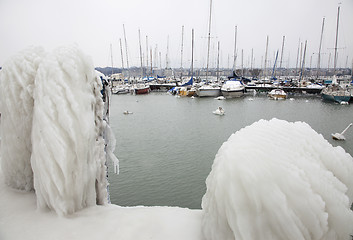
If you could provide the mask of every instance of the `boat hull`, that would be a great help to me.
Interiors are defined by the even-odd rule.
[[[196,94],[196,90],[194,89],[189,90],[187,92],[187,96],[190,97],[197,95]]]
[[[148,94],[150,92],[150,88],[148,87],[144,88],[135,88],[134,90],[136,95],[137,94]]]
[[[244,90],[232,90],[234,91],[230,90],[231,91],[225,90],[223,90],[221,91],[223,96],[226,98],[238,98],[243,96],[244,94]]]
[[[286,99],[286,95],[276,94],[272,94],[274,95],[269,95],[270,98],[276,100],[282,99]]]
[[[277,100],[282,99],[286,99],[287,97],[287,95],[283,90],[279,89],[273,89],[272,91],[268,93],[268,97],[270,97],[272,99]]]
[[[321,96],[323,100],[327,101],[338,102],[338,103],[345,102],[349,102],[351,97],[351,96],[334,95],[322,93]]]
[[[235,98],[243,96],[245,91],[245,88],[241,81],[234,80],[228,80],[222,85],[221,90],[222,93],[225,98]]]
[[[221,93],[220,88],[216,88],[214,89],[198,89],[196,90],[196,94],[200,97],[215,97],[220,96]]]

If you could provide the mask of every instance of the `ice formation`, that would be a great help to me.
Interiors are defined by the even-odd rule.
[[[106,106],[109,102],[109,88],[106,88],[104,103],[101,94],[103,76],[95,72],[92,60],[75,46],[59,47],[51,53],[44,54],[44,51],[34,48],[23,52],[20,56],[3,67],[1,79],[1,83],[4,88],[1,101],[2,127],[1,167],[7,184],[12,187],[29,190],[34,186],[38,208],[51,208],[61,215],[69,214],[88,206],[107,203],[108,198],[106,172],[106,152],[117,166],[117,160],[113,154],[115,142],[107,123]],[[11,128],[14,124],[17,128],[14,135]],[[109,141],[104,134],[107,128]],[[17,67],[19,63],[23,67]]]
[[[207,190],[202,200],[202,208],[204,212],[202,227],[205,239],[244,240],[263,239],[284,240],[315,239],[319,240],[350,239],[353,232],[353,214],[350,209],[353,195],[353,158],[340,147],[334,147],[308,125],[302,122],[291,123],[281,120],[273,119],[269,121],[261,120],[235,133],[220,148],[215,158],[211,172],[206,180]]]
[[[31,154],[31,137],[33,106],[33,91],[36,73],[42,58],[45,54],[43,49],[39,47],[30,47],[9,59],[3,66],[0,78],[1,128],[2,135],[1,142],[1,167],[7,171],[4,171],[5,182],[10,186],[17,189],[29,191],[33,189],[33,173],[30,162]]]

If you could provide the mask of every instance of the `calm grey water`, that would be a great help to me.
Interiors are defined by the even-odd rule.
[[[216,100],[212,98],[179,98],[163,93],[151,93],[147,95],[112,95],[110,124],[115,134],[117,140],[116,155],[120,161],[120,174],[116,175],[111,172],[113,167],[109,167],[110,194],[112,203],[122,206],[177,206],[200,210],[202,197],[206,191],[205,180],[209,173],[215,156],[222,143],[226,141],[232,133],[261,119],[268,119],[277,118],[289,121],[303,121],[307,123],[316,131],[321,134],[334,146],[340,145],[353,156],[353,127],[345,135],[346,141],[338,142],[331,139],[331,133],[341,132],[353,119],[353,105],[341,105],[322,101],[319,96],[289,96],[295,100],[282,100],[278,101],[270,100],[264,95],[248,96],[238,99]],[[218,106],[222,106],[227,113],[223,116],[211,114]],[[127,115],[122,114],[127,110],[134,113]]]

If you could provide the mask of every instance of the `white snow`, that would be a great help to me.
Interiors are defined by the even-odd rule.
[[[1,110],[0,221],[0,240],[45,239],[119,239],[124,240],[153,239],[157,240],[174,239],[192,240],[211,239],[235,239],[239,240],[268,239],[316,239],[320,240],[349,239],[353,231],[353,215],[350,209],[353,196],[353,158],[340,147],[333,147],[307,124],[300,122],[292,123],[275,119],[269,121],[261,120],[235,133],[220,148],[215,158],[211,172],[206,180],[207,190],[202,200],[202,210],[193,210],[174,207],[121,207],[108,203],[106,171],[106,159],[110,158],[117,169],[118,161],[114,155],[115,139],[109,127],[109,118],[107,114],[110,92],[106,89],[104,102],[101,93],[103,75],[95,73],[91,59],[74,46],[58,48],[49,54],[40,48],[30,48],[11,59],[4,65],[0,76]]]
[[[215,158],[211,172],[206,181],[207,191],[202,200],[202,207],[204,211],[203,224],[203,232],[207,239],[291,239],[295,240],[302,239],[349,239],[353,231],[353,214],[350,209],[353,195],[353,158],[340,147],[332,147],[322,136],[318,134],[307,124],[300,122],[291,123],[276,119],[269,121],[262,120],[233,134],[220,148]]]
[[[61,240],[65,239],[74,240],[95,240],[99,239],[110,240],[144,240],[148,239],[161,240],[193,240],[202,239],[201,224],[202,215],[200,210],[191,210],[183,208],[171,207],[136,207],[128,208],[110,204],[90,207],[65,217],[59,217],[54,212],[48,211],[40,211],[36,210],[36,198],[34,192],[24,192],[12,189],[4,184],[2,173],[0,173],[0,240]]]

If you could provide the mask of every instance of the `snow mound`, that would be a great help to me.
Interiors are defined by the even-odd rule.
[[[0,77],[1,129],[2,134],[1,143],[1,167],[6,170],[4,174],[6,184],[17,189],[29,191],[33,189],[33,173],[30,162],[32,145],[31,144],[32,114],[33,116],[33,91],[36,73],[42,59],[45,54],[43,49],[39,47],[31,47],[22,51],[8,60],[3,66]]]
[[[352,157],[340,147],[333,147],[320,135],[313,130],[308,124],[301,122],[290,123],[282,120],[273,119],[269,121],[261,120],[235,133],[220,148],[215,158],[211,172],[206,180],[207,190],[202,200],[202,208],[204,212],[202,227],[205,239],[266,239],[279,240],[288,239],[292,240],[305,239],[349,239],[353,231],[353,214],[350,208],[353,196],[353,166]]]

